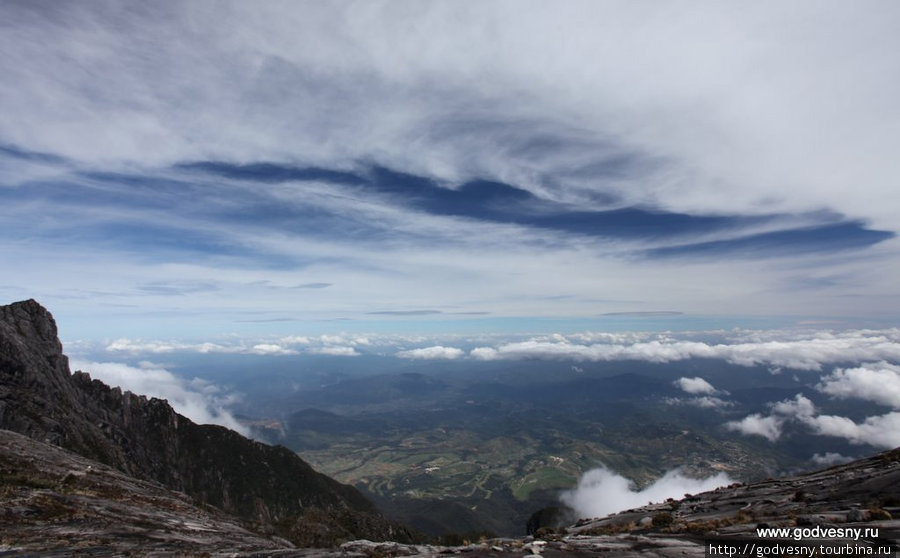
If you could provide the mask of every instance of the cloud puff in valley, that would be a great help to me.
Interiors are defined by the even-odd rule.
[[[653,503],[663,502],[668,498],[680,499],[687,493],[694,494],[707,491],[733,482],[726,474],[722,473],[703,479],[690,478],[677,470],[670,471],[643,489],[636,488],[632,482],[604,467],[591,469],[583,475],[575,489],[563,492],[561,496],[562,502],[576,510],[581,518],[599,517]]]
[[[702,378],[698,377],[689,378],[687,377],[681,377],[673,383],[684,392],[691,394],[702,394],[713,395],[719,393],[709,382]]]

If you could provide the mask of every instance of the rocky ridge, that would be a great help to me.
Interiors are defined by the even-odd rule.
[[[364,537],[379,540],[411,540],[412,534],[400,525],[386,520],[359,491],[318,473],[288,448],[257,443],[219,425],[198,425],[175,412],[166,401],[132,394],[106,385],[82,372],[70,373],[52,315],[37,302],[30,300],[0,307],[0,427],[66,449],[139,479],[158,482],[167,488],[184,493],[201,504],[213,506],[244,519],[258,532],[277,533],[303,546],[328,546],[348,539]]]

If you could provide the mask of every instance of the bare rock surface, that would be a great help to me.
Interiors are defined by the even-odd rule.
[[[195,504],[187,495],[169,490],[158,483],[138,480],[112,468],[52,445],[36,441],[7,430],[0,430],[0,554],[68,555],[78,553],[96,556],[111,556],[126,553],[204,553],[273,550],[293,547],[285,540],[262,536],[246,529],[238,519],[215,508]]]

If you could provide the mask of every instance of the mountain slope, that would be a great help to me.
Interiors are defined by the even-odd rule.
[[[405,528],[385,520],[359,491],[318,473],[289,449],[258,443],[220,426],[198,425],[175,412],[166,401],[139,396],[110,387],[84,373],[71,374],[57,334],[56,322],[47,310],[33,300],[0,306],[0,427],[64,448],[140,479],[156,481],[173,490],[185,492],[200,503],[212,505],[253,522],[258,529],[277,532],[302,545],[325,546],[351,538],[407,540],[412,536]]]
[[[272,550],[289,547],[287,541],[269,538],[249,531],[236,518],[211,507],[196,506],[186,494],[171,491],[154,482],[140,481],[117,470],[58,447],[6,430],[0,430],[0,521],[0,550],[47,555],[57,551],[61,554],[81,553],[99,556],[142,552],[201,553]]]

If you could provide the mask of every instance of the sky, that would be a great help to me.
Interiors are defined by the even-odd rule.
[[[369,1],[319,2],[1,2],[0,10],[0,193],[0,297],[5,303],[33,297],[53,311],[67,340],[105,343],[216,344],[273,353],[288,346],[249,338],[350,334],[410,335],[791,326],[895,327],[898,317],[900,129],[900,5],[894,2],[721,2]],[[486,359],[532,348],[486,344]],[[472,349],[433,343],[432,354]]]

